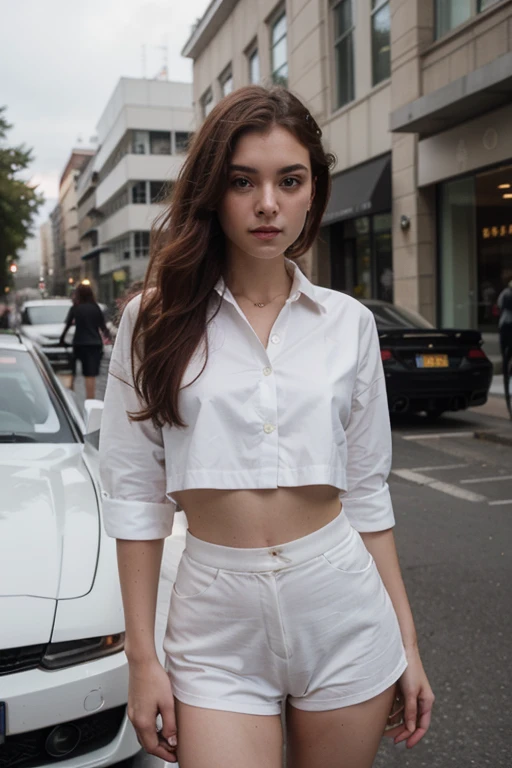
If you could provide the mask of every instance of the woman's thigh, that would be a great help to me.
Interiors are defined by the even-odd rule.
[[[371,768],[375,759],[393,701],[396,686],[394,683],[389,689],[365,702],[333,710],[323,711],[308,711],[300,710],[288,704],[286,713],[287,727],[287,764],[289,768]]]
[[[175,709],[177,721],[178,748],[177,755],[180,768],[266,768],[281,768],[283,741],[281,719],[280,715],[251,715],[197,707],[187,705],[175,699]]]

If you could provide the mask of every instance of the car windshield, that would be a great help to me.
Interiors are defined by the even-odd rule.
[[[23,314],[23,323],[32,325],[55,324],[64,324],[71,305],[71,303],[67,304],[52,304],[27,307]]]
[[[59,400],[29,352],[20,350],[0,349],[0,443],[17,442],[67,443],[76,441]]]
[[[414,328],[429,329],[433,327],[427,320],[420,315],[412,311],[390,304],[377,304],[369,306],[375,317],[378,330],[387,330],[409,328]]]

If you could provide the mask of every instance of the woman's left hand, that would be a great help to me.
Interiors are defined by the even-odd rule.
[[[435,698],[422,664],[418,648],[406,650],[408,666],[400,679],[398,684],[403,694],[405,701],[404,723],[386,731],[383,735],[394,739],[394,743],[397,744],[405,740],[407,748],[411,748],[418,744],[430,727],[432,709]]]

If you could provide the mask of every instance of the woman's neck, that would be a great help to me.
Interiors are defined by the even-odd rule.
[[[235,298],[241,296],[265,303],[269,302],[279,295],[289,295],[292,283],[292,279],[286,269],[284,256],[270,260],[250,259],[245,260],[239,259],[228,260],[225,276],[225,282]]]

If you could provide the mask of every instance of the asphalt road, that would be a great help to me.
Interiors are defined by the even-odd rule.
[[[436,697],[432,726],[424,740],[411,751],[384,738],[374,768],[466,768],[487,766],[509,768],[512,762],[509,732],[512,705],[510,661],[512,560],[510,556],[512,540],[512,447],[474,439],[475,430],[497,430],[510,424],[487,414],[502,411],[498,402],[491,409],[477,409],[441,419],[433,426],[418,417],[393,422],[394,461],[390,479],[396,519],[395,534],[403,575],[416,624],[423,663]],[[184,520],[179,517],[177,534],[167,541],[159,597],[157,634],[159,643],[163,634],[171,586],[183,542]],[[133,768],[161,768],[155,759],[142,754],[132,761]],[[105,377],[99,379],[98,396],[102,395]]]

